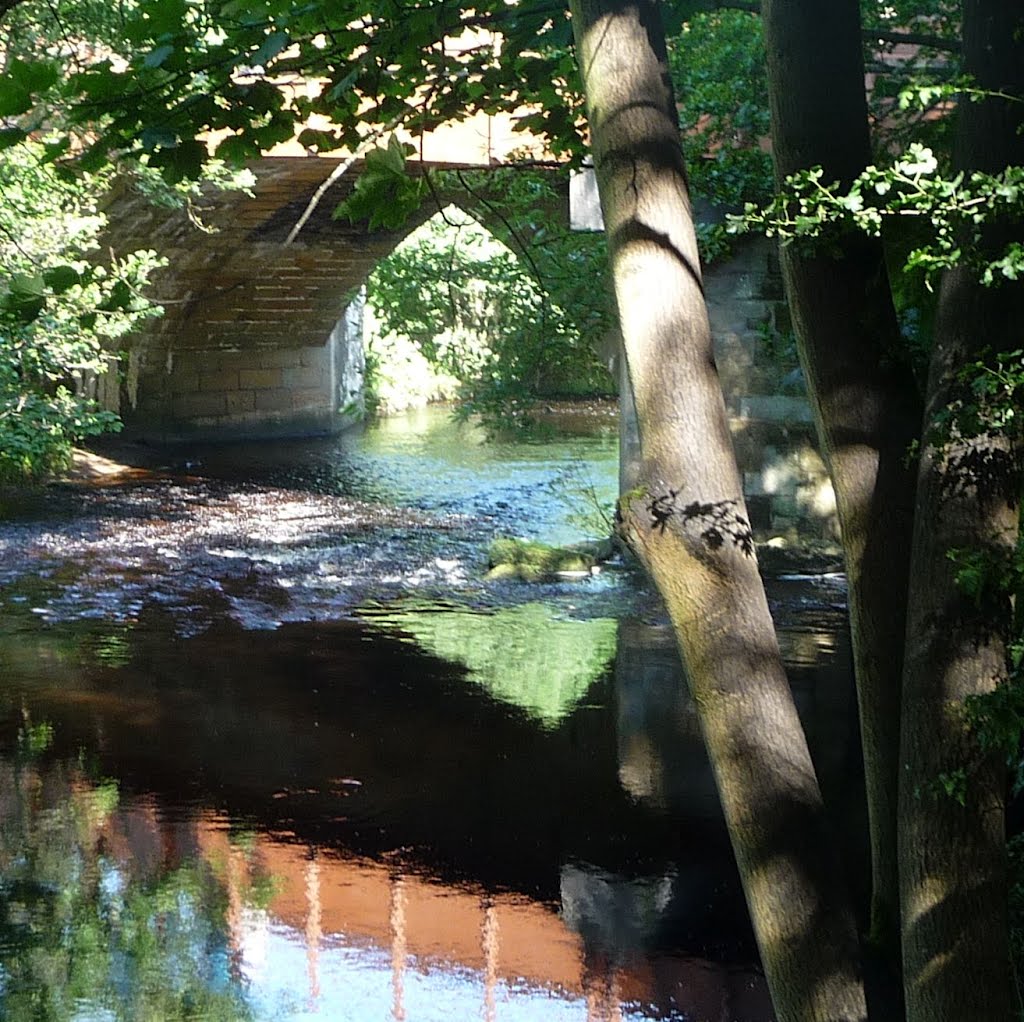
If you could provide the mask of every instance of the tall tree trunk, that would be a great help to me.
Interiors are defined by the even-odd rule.
[[[773,999],[780,1020],[863,1020],[865,1008],[854,922],[837,879],[818,785],[784,670],[757,565],[713,354],[659,9],[654,0],[572,0],[571,8],[579,62],[586,92],[593,150],[641,444],[641,486],[620,501],[624,534],[656,583],[669,609],[703,728]]]
[[[941,288],[929,382],[911,573],[912,578],[904,684],[900,810],[900,855],[904,969],[908,1020],[1004,1021],[1016,1016],[1007,937],[1003,794],[1005,769],[982,750],[963,720],[964,701],[1006,680],[1005,641],[1011,606],[1005,593],[978,602],[957,589],[948,553],[955,549],[986,550],[997,556],[1010,553],[1017,537],[1020,479],[1006,437],[985,435],[938,443],[932,433],[937,415],[965,393],[958,372],[989,349],[995,352],[1018,348],[1024,313],[1024,283],[1019,281],[984,289],[969,266],[948,272]],[[966,69],[980,87],[1024,97],[1024,10],[1003,0],[966,0],[964,7],[964,50]],[[1024,164],[1024,105],[993,98],[963,103],[958,111],[956,161],[960,168],[998,171],[1008,164]],[[995,251],[1017,236],[1012,225],[993,224],[985,242]],[[955,779],[961,770],[966,777],[962,803],[941,792],[941,779]]]
[[[811,255],[795,246],[783,246],[781,260],[796,337],[822,448],[835,491],[849,582],[850,617],[865,769],[872,866],[870,921],[872,942],[890,962],[898,961],[899,940],[896,823],[900,696],[915,476],[905,463],[913,440],[919,435],[922,408],[911,372],[899,353],[899,332],[880,241],[857,232],[835,239]],[[871,162],[858,0],[837,0],[825,5],[809,0],[763,0],[763,23],[768,59],[774,161],[778,183],[797,170],[822,165],[826,179],[848,184]]]

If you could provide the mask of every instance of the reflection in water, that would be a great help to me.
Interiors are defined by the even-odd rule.
[[[392,963],[392,985],[393,999],[392,1014],[396,1022],[404,1022],[405,1017],[404,994],[404,976],[407,952],[406,937],[405,894],[401,878],[395,875],[390,882],[390,928]]]
[[[192,829],[157,820],[153,806],[142,802],[126,807],[119,805],[116,784],[89,782],[76,762],[57,761],[41,767],[17,757],[3,762],[0,817],[0,1017],[15,1022],[56,1019],[245,1019],[251,1017],[240,990],[230,983],[224,929],[218,918],[223,892],[194,850]]]
[[[771,1013],[693,707],[687,699],[672,636],[643,590],[623,575],[610,582],[526,587],[483,584],[483,548],[496,530],[576,539],[551,478],[584,455],[614,489],[614,435],[484,449],[472,433],[435,419],[427,433],[389,425],[340,442],[200,452],[212,480],[165,479],[115,492],[53,493],[54,515],[0,527],[0,1016],[15,1022],[390,1020],[769,1022]],[[840,578],[775,579],[771,593],[802,714],[822,768],[843,775],[850,719],[842,643],[836,643],[844,596]],[[404,502],[411,508],[366,508],[368,498]]]
[[[0,981],[0,1016],[6,1019],[135,1019],[151,1003],[157,1018],[409,1020],[487,1019],[770,1019],[722,829],[699,804],[647,804],[619,784],[621,735],[612,709],[638,681],[597,667],[585,695],[557,720],[543,720],[466,683],[466,673],[371,625],[290,625],[274,633],[247,633],[233,626],[167,644],[154,617],[125,636],[117,658],[100,658],[102,628],[0,635],[0,660],[19,667],[0,686],[0,746],[5,770],[0,877],[5,902]],[[642,716],[649,721],[673,716],[651,704]]]
[[[311,1009],[315,1009],[320,994],[319,975],[319,956],[322,933],[322,913],[320,891],[320,869],[317,851],[314,847],[310,852],[309,860],[306,869],[306,878],[307,914],[305,932],[307,951],[307,967],[309,979],[310,1003]]]
[[[569,714],[615,657],[617,621],[611,618],[564,619],[551,604],[530,603],[483,612],[477,610],[448,608],[442,613],[435,610],[402,610],[364,611],[362,618],[439,658],[465,666],[467,679],[481,685],[493,697],[525,710],[546,726],[554,726]]]
[[[497,912],[493,902],[488,898],[485,902],[485,911],[482,929],[482,943],[485,959],[485,990],[484,1013],[485,1022],[494,1022],[496,1015],[496,994],[498,979],[499,931]]]

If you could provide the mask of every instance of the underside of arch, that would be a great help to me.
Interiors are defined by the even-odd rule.
[[[131,435],[156,441],[203,437],[314,435],[336,433],[351,423],[358,403],[354,391],[358,362],[351,347],[356,327],[346,310],[374,267],[412,231],[438,211],[438,202],[428,202],[399,230],[369,230],[366,224],[334,219],[333,210],[347,197],[360,170],[356,164],[321,197],[294,242],[284,243],[333,167],[333,161],[310,158],[265,158],[251,168],[257,180],[251,194],[233,192],[210,195],[201,214],[207,231],[199,231],[185,211],[160,209],[126,189],[113,196],[108,207],[111,225],[108,243],[116,253],[152,247],[169,263],[154,279],[154,295],[166,311],[133,339],[127,358],[119,410]],[[450,195],[438,195],[440,203],[456,202],[490,230],[487,201],[469,206]]]

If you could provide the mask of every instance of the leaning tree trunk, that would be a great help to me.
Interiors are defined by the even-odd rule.
[[[857,232],[830,239],[813,253],[789,245],[782,248],[781,260],[796,337],[823,452],[835,491],[849,582],[849,604],[866,782],[872,870],[870,921],[872,945],[890,962],[898,961],[899,938],[896,821],[900,696],[915,478],[906,458],[920,428],[921,402],[906,359],[901,357],[899,333],[880,241]],[[826,180],[848,185],[871,162],[858,0],[836,0],[826,5],[810,0],[765,0],[762,7],[771,100],[773,153],[778,184],[795,171],[821,164]]]
[[[659,9],[655,0],[572,0],[571,9],[628,368],[637,413],[641,447],[641,486],[621,498],[624,533],[657,585],[669,609],[702,725],[773,998],[780,1020],[863,1020],[865,1009],[854,923],[836,876],[817,781],[786,678],[757,565],[712,350],[674,102],[669,81]]]
[[[1024,311],[1024,281],[985,289],[967,264],[947,273],[941,288],[928,390],[911,571],[912,578],[904,684],[900,808],[900,856],[904,970],[908,1022],[954,1019],[964,1022],[1004,1022],[1017,1014],[1009,960],[1003,800],[1005,768],[982,749],[964,721],[965,701],[1005,681],[1010,598],[1000,591],[978,600],[958,589],[949,553],[954,550],[985,551],[997,558],[1010,555],[1017,537],[1020,484],[1016,459],[1007,437],[996,434],[940,436],[937,420],[958,398],[973,399],[959,372],[986,353],[1019,349]],[[1004,0],[967,0],[964,5],[964,54],[966,69],[980,87],[1024,97],[1024,11]],[[1009,164],[1024,165],[1024,105],[991,98],[981,102],[964,102],[958,112],[956,161],[961,168],[996,172]],[[983,245],[993,253],[1019,237],[1018,224],[992,224]],[[943,784],[963,785],[959,800],[943,792]]]

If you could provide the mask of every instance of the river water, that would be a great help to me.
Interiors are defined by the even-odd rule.
[[[487,543],[501,534],[564,542],[602,532],[601,508],[616,492],[616,423],[607,411],[560,417],[545,441],[486,444],[481,433],[433,408],[332,440],[135,452],[157,468],[105,485],[61,486],[6,508],[0,529],[0,1014],[4,1020],[409,1020],[642,1020],[768,1022],[772,1017],[700,734],[661,607],[642,579],[615,563],[587,576],[534,584],[486,580]],[[839,777],[850,769],[850,698],[840,574],[774,574],[767,582],[799,705],[822,773]]]

